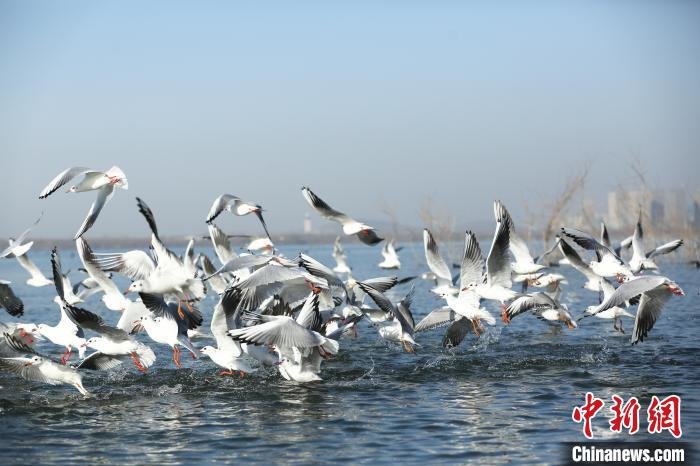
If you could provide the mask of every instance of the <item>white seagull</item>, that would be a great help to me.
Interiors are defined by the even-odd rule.
[[[352,218],[347,215],[336,210],[331,207],[314,193],[307,187],[301,187],[302,193],[308,204],[312,207],[323,217],[341,224],[343,231],[346,235],[355,235],[364,243],[368,245],[374,245],[384,240],[378,236],[374,228],[366,224],[360,222]]]
[[[656,256],[667,254],[679,248],[683,243],[683,239],[677,239],[645,252],[643,241],[643,232],[640,215],[635,227],[634,233],[632,239],[632,245],[633,255],[629,263],[632,273],[638,273],[643,270],[650,270],[655,271],[659,268],[652,259]]]
[[[21,267],[29,273],[30,277],[26,282],[29,285],[35,287],[41,287],[53,284],[38,268],[28,256],[28,252],[34,243],[34,241],[24,242],[28,235],[32,230],[40,221],[43,215],[43,213],[33,224],[16,238],[8,238],[9,245],[0,255],[3,258],[16,258]]]
[[[97,315],[87,310],[70,306],[66,308],[66,314],[77,326],[88,329],[100,334],[100,336],[88,339],[83,345],[96,351],[88,356],[79,364],[78,368],[104,370],[121,364],[125,359],[130,357],[137,369],[145,373],[150,366],[155,362],[156,357],[151,348],[142,343],[138,342],[125,331],[108,325]]]
[[[511,277],[511,264],[509,254],[509,228],[499,201],[494,201],[494,208],[497,224],[489,253],[486,260],[486,272],[482,279],[475,280],[460,289],[467,291],[473,291],[482,298],[497,301],[502,304],[502,320],[507,324],[509,320],[506,313],[505,302],[517,297],[518,293],[511,289],[512,284]],[[479,268],[474,263],[473,267]]]
[[[114,166],[105,172],[98,171],[83,167],[74,167],[65,170],[58,175],[43,189],[39,195],[39,199],[44,199],[74,178],[79,175],[85,175],[80,183],[71,187],[67,192],[82,192],[94,190],[98,191],[97,198],[93,203],[83,223],[77,233],[75,234],[74,239],[81,237],[86,231],[92,227],[103,207],[111,199],[115,187],[119,187],[123,189],[128,189],[128,182],[126,176],[119,167]]]
[[[483,328],[481,324],[482,319],[490,325],[495,325],[495,319],[488,311],[480,307],[480,297],[476,292],[469,289],[470,284],[482,281],[483,271],[483,257],[476,236],[472,231],[466,231],[465,236],[465,243],[462,261],[460,265],[459,288],[453,289],[446,288],[439,293],[446,301],[448,309],[453,310],[454,314],[448,312],[443,308],[439,308],[431,312],[416,326],[416,330],[421,331],[439,327],[463,318],[468,322],[458,324],[454,329],[448,329],[448,335],[453,331],[460,330],[456,335],[467,335],[461,329],[461,324],[470,323],[476,335],[479,336]],[[454,338],[449,339],[451,346],[456,346]],[[446,317],[447,321],[440,321]]]
[[[210,223],[223,212],[226,211],[238,216],[242,216],[254,213],[258,218],[268,238],[270,237],[266,224],[262,215],[262,206],[251,202],[244,201],[238,197],[230,194],[222,194],[214,200],[206,219],[206,223]]]
[[[642,342],[654,325],[661,313],[664,305],[672,295],[684,296],[684,292],[677,284],[666,277],[660,276],[641,276],[624,282],[598,306],[579,320],[589,316],[597,314],[613,307],[622,305],[641,294],[631,338],[631,344]]]
[[[508,318],[508,323],[515,317],[528,311],[532,311],[534,315],[543,320],[551,322],[560,322],[566,325],[570,329],[576,328],[577,326],[567,309],[544,292],[537,292],[520,296],[511,302],[506,309],[506,314]]]
[[[73,386],[84,396],[89,396],[89,394],[82,384],[82,377],[75,368],[57,363],[45,356],[35,351],[34,349],[8,334],[3,335],[9,346],[13,348],[18,354],[31,354],[31,357],[18,357],[0,358],[0,369],[6,371],[15,373],[26,380],[54,385],[69,384]]]
[[[339,235],[335,240],[332,255],[337,265],[332,269],[334,273],[343,274],[349,274],[352,272],[351,269],[347,263],[347,258],[343,251],[340,241]]]
[[[394,239],[385,242],[382,252],[383,260],[377,266],[384,269],[398,269],[402,266],[398,256],[397,251],[394,246]]]
[[[84,342],[85,344],[84,333],[80,327],[76,326],[68,316],[66,310],[73,305],[66,303],[63,285],[61,266],[57,248],[54,247],[51,254],[51,260],[55,286],[57,294],[54,300],[60,307],[61,317],[59,323],[55,326],[51,326],[42,323],[38,325],[38,330],[41,335],[56,345],[64,346],[66,350],[63,354],[61,360],[61,364],[66,364],[72,353],[72,348],[77,346],[80,359],[84,356],[85,351]]]
[[[243,352],[240,343],[228,335],[229,330],[236,328],[236,325],[231,323],[237,318],[238,308],[241,298],[241,290],[233,286],[227,288],[216,305],[211,320],[211,331],[216,340],[216,346],[206,346],[201,349],[202,354],[206,355],[216,364],[225,370],[219,372],[219,376],[232,375],[238,371],[241,377],[254,370],[242,356]]]

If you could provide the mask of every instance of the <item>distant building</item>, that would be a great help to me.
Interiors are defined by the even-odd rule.
[[[687,197],[683,190],[672,190],[670,191],[614,191],[608,193],[608,207],[607,222],[609,227],[613,229],[623,229],[632,227],[641,213],[644,222],[649,222],[658,228],[679,226],[685,223],[689,216]],[[695,219],[699,220],[696,214]]]
[[[304,234],[309,234],[313,232],[312,222],[309,213],[306,213],[304,218],[303,225],[303,230]]]

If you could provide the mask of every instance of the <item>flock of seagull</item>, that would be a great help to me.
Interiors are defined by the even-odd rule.
[[[565,276],[548,271],[541,259],[558,248],[564,258],[559,263],[570,265],[586,277],[584,288],[600,295],[599,305],[588,307],[578,320],[591,316],[613,320],[615,330],[624,334],[622,317],[634,318],[631,343],[644,341],[668,299],[684,293],[674,281],[660,274],[654,259],[683,245],[681,238],[648,251],[644,249],[641,216],[632,235],[614,247],[603,223],[599,239],[581,231],[562,227],[553,247],[538,258],[532,256],[525,241],[517,234],[513,220],[502,202],[494,201],[495,233],[485,259],[474,232],[466,231],[461,262],[450,267],[441,254],[438,244],[428,228],[422,233],[428,270],[419,277],[378,277],[355,280],[338,236],[332,253],[336,264],[331,268],[303,252],[291,259],[279,253],[270,237],[260,205],[226,193],[216,198],[205,219],[218,266],[205,254],[195,254],[193,237],[182,256],[173,253],[161,239],[153,212],[143,200],[137,198],[137,206],[151,230],[149,253],[137,249],[113,254],[95,252],[84,238],[117,188],[128,189],[127,177],[117,166],[103,172],[78,166],[60,173],[38,195],[43,200],[82,174],[80,182],[70,187],[67,192],[97,191],[97,197],[73,239],[86,277],[73,286],[68,273],[62,269],[58,248],[51,250],[52,278],[47,278],[26,255],[34,243],[26,240],[34,225],[10,241],[0,257],[15,258],[30,275],[27,284],[34,287],[54,285],[60,318],[59,324],[0,323],[0,368],[30,381],[73,385],[83,395],[90,396],[81,381],[84,370],[108,370],[131,360],[136,370],[146,373],[157,359],[149,344],[166,345],[172,349],[174,366],[180,368],[181,347],[195,359],[204,354],[220,369],[219,376],[244,376],[260,367],[276,367],[285,379],[300,382],[320,381],[321,363],[340,351],[340,340],[355,336],[360,320],[367,319],[382,338],[402,345],[406,352],[413,353],[418,333],[446,327],[442,343],[445,348],[459,345],[471,330],[477,337],[497,320],[481,303],[488,300],[501,304],[501,319],[506,325],[520,315],[531,314],[552,324],[574,328],[578,325],[561,299]],[[345,235],[353,235],[370,247],[384,241],[374,228],[334,209],[307,187],[302,187],[302,196],[320,216],[340,224]],[[238,254],[231,249],[230,237],[212,222],[225,211],[238,216],[255,214],[266,234],[248,243],[248,252]],[[415,286],[404,296],[394,296],[392,288],[418,278],[432,281],[432,292],[445,302],[416,324],[411,310]],[[6,281],[0,279],[0,304],[14,318],[23,315],[24,306]],[[92,294],[99,294],[105,307],[120,314],[115,324],[80,306]],[[398,269],[402,266],[393,239],[384,242],[380,269]],[[212,291],[219,297],[211,315],[210,334],[201,329],[204,318],[197,304]],[[37,352],[36,340],[47,340],[65,350],[59,361]],[[125,293],[112,280],[115,273],[132,279]],[[591,262],[584,261],[573,245],[593,253]],[[633,249],[628,263],[621,258],[622,251]],[[210,340],[212,344],[198,348],[192,341]],[[72,351],[77,350],[80,361],[70,365]]]

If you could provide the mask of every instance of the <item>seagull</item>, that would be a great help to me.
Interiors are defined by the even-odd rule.
[[[569,237],[581,247],[585,249],[595,251],[597,259],[589,264],[594,273],[602,277],[617,277],[618,281],[622,281],[624,277],[629,277],[633,275],[631,270],[617,254],[610,248],[602,244],[591,236],[581,231],[569,228],[562,228],[561,233],[565,236]]]
[[[385,269],[399,269],[401,265],[397,252],[394,246],[394,239],[386,242],[382,250],[383,261],[378,264],[379,267]]]
[[[9,334],[5,334],[4,337],[9,346],[13,348],[19,354],[32,354],[31,358],[23,357],[18,357],[0,358],[0,369],[10,372],[14,372],[26,380],[46,383],[52,385],[56,385],[69,384],[73,386],[84,396],[90,396],[88,392],[82,385],[82,377],[75,368],[69,366],[58,364],[46,356],[42,355],[29,346]]]
[[[310,292],[296,319],[285,315],[254,315],[255,319],[260,323],[247,327],[231,330],[227,333],[236,340],[249,345],[273,345],[281,356],[281,363],[278,367],[281,374],[285,379],[300,382],[321,381],[319,374],[321,360],[337,353],[339,349],[338,341],[326,337],[319,332],[322,324],[320,315],[318,311],[318,298],[316,293]]]
[[[666,243],[647,252],[644,251],[643,238],[643,231],[641,221],[641,213],[634,231],[632,242],[633,255],[629,263],[632,273],[638,273],[643,270],[658,270],[658,266],[654,262],[652,258],[656,256],[669,253],[679,248],[683,243],[683,239],[677,239],[670,242]]]
[[[380,331],[380,335],[387,339],[392,339],[401,342],[406,352],[411,353],[416,353],[412,346],[417,344],[413,338],[415,327],[415,322],[410,309],[414,294],[416,288],[412,287],[408,294],[397,304],[392,303],[385,295],[366,283],[358,282],[360,289],[368,295],[382,311],[391,315],[396,323],[390,327],[383,327]]]
[[[340,241],[340,235],[335,240],[332,255],[336,262],[336,266],[332,269],[334,273],[343,274],[349,274],[352,272],[351,269],[347,263],[347,258],[344,253]]]
[[[509,229],[504,212],[499,201],[494,201],[494,211],[497,223],[496,228],[486,263],[486,272],[481,279],[472,281],[460,290],[465,291],[473,291],[482,298],[497,301],[502,304],[502,320],[508,324],[505,302],[516,298],[519,294],[511,289],[512,284],[511,277],[511,264],[509,254]],[[478,247],[478,243],[474,242],[478,254],[470,255],[473,270],[478,270],[481,260],[481,253]]]
[[[231,322],[237,318],[238,308],[241,298],[242,291],[234,285],[226,289],[215,306],[211,321],[211,331],[216,340],[216,346],[206,346],[201,349],[202,354],[206,355],[216,364],[225,370],[219,372],[219,376],[232,375],[237,371],[241,377],[254,370],[242,356],[243,352],[240,343],[228,335],[228,331],[237,326]]]
[[[561,322],[571,329],[576,328],[576,324],[573,320],[567,309],[544,292],[537,292],[520,296],[511,302],[506,309],[506,314],[508,318],[508,324],[515,317],[528,311],[533,311],[534,315],[543,320],[551,322]]]
[[[151,210],[141,199],[136,198],[140,212],[144,215],[152,232],[151,241],[155,262],[142,251],[130,251],[126,253],[102,256],[102,268],[109,271],[113,270],[128,275],[134,280],[127,290],[127,293],[134,292],[152,294],[169,295],[173,294],[177,296],[179,313],[181,301],[180,295],[184,296],[188,308],[192,307],[190,303],[190,294],[196,300],[202,299],[206,293],[206,289],[201,278],[196,277],[196,270],[188,269],[177,255],[167,249],[159,237],[155,219]]]
[[[39,223],[43,216],[43,211],[38,219],[28,228],[15,238],[9,238],[9,247],[8,247],[0,253],[0,258],[10,258],[14,256],[21,256],[28,252],[33,244],[33,241],[25,243],[24,242],[28,235],[33,229]]]
[[[33,225],[20,234],[17,238],[8,238],[9,245],[0,255],[3,258],[16,258],[22,268],[23,268],[30,274],[30,278],[25,282],[29,285],[35,287],[44,287],[53,283],[48,279],[29,258],[27,253],[35,242],[31,241],[24,244],[24,241],[33,228],[39,223],[44,213],[35,221]]]
[[[469,289],[470,284],[477,283],[482,280],[483,268],[482,254],[475,234],[468,230],[465,234],[465,243],[462,261],[460,265],[459,288],[445,288],[439,293],[442,298],[446,300],[447,307],[455,313],[460,318],[465,318],[470,323],[475,334],[479,336],[482,330],[481,320],[485,321],[490,325],[495,325],[495,320],[491,314],[480,306],[480,296],[474,291]],[[421,331],[451,323],[455,320],[455,316],[439,307],[426,317],[417,326]],[[438,321],[445,316],[451,320],[443,322]],[[456,346],[454,339],[450,339],[451,346]],[[456,335],[467,335],[461,331]],[[460,329],[457,325],[453,330]]]
[[[87,310],[71,306],[66,308],[66,313],[73,323],[79,327],[88,329],[100,334],[100,336],[88,339],[83,346],[97,350],[88,356],[79,364],[78,368],[102,370],[120,365],[129,356],[138,370],[145,373],[150,366],[154,363],[156,358],[151,348],[142,343],[138,342],[125,331],[108,325],[97,315]]]
[[[346,235],[356,235],[359,240],[368,245],[374,245],[384,240],[378,236],[374,228],[366,224],[357,221],[343,213],[335,210],[320,198],[307,187],[301,187],[302,193],[309,204],[312,207],[323,217],[341,224],[343,231]]]
[[[114,166],[105,172],[98,171],[83,167],[74,167],[65,170],[58,175],[43,189],[39,195],[39,199],[44,199],[74,178],[79,175],[85,175],[80,183],[69,188],[68,192],[82,192],[94,190],[98,191],[96,200],[93,203],[83,223],[73,239],[81,237],[86,231],[92,227],[103,207],[111,199],[115,186],[125,190],[128,189],[128,182],[126,176],[119,167]]]
[[[254,213],[258,218],[269,240],[270,236],[266,224],[262,215],[262,206],[251,202],[244,201],[236,196],[229,194],[222,194],[214,200],[206,219],[206,223],[210,223],[223,212],[226,211],[238,216],[242,216]]]
[[[21,299],[16,296],[10,286],[11,282],[4,280],[0,280],[0,308],[4,308],[11,316],[16,317],[22,316],[24,312],[24,305]]]
[[[187,314],[181,312],[180,306],[167,302],[159,295],[140,292],[139,294],[143,303],[151,312],[140,319],[142,325],[151,339],[158,343],[169,345],[173,351],[173,360],[177,368],[181,368],[180,359],[181,350],[176,345],[182,345],[190,351],[192,359],[196,359],[197,350],[192,344],[188,336],[187,332],[200,326],[203,320],[201,313],[195,307]]]
[[[42,323],[38,325],[38,330],[41,335],[56,345],[64,346],[66,349],[61,358],[61,363],[65,365],[70,358],[73,347],[77,347],[81,360],[85,352],[84,340],[84,333],[80,327],[76,326],[68,316],[66,310],[72,306],[65,301],[60,260],[57,248],[54,247],[51,254],[51,260],[55,286],[57,294],[54,300],[60,307],[61,317],[59,323],[55,326],[51,326]]]
[[[588,306],[584,312],[587,314],[591,314],[598,318],[605,319],[613,319],[613,327],[618,333],[625,334],[621,317],[627,317],[634,318],[635,316],[627,311],[624,307],[628,307],[626,303],[621,305],[611,307],[601,312],[595,313],[597,306]],[[601,291],[599,295],[600,299],[599,304],[603,302],[611,296],[615,292],[615,288],[604,278],[601,277],[599,287]]]
[[[631,344],[636,344],[644,340],[660,315],[665,304],[672,295],[684,296],[685,292],[674,282],[665,276],[642,276],[630,279],[623,283],[598,306],[578,320],[595,315],[613,307],[621,305],[641,294],[631,338]]]

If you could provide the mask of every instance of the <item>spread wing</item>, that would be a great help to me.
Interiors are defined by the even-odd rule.
[[[41,192],[39,195],[40,200],[45,198],[66,184],[75,177],[81,174],[85,174],[92,171],[91,169],[83,167],[73,167],[67,169],[60,173],[52,180],[48,184]]]

